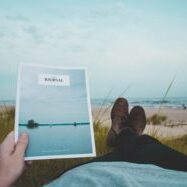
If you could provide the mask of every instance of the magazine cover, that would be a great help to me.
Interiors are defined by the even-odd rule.
[[[29,133],[29,144],[26,153],[25,160],[27,160],[61,158],[67,158],[84,157],[95,156],[95,144],[93,130],[89,92],[86,68],[64,68],[44,66],[20,64],[19,68],[17,90],[16,112],[15,129],[15,136],[16,141],[19,135],[24,132]]]

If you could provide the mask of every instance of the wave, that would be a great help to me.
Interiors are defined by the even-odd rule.
[[[152,107],[157,108],[161,106],[163,107],[170,108],[185,108],[183,107],[187,106],[187,97],[183,97],[179,98],[180,97],[176,98],[167,98],[164,100],[161,98],[128,98],[129,105],[131,106],[140,105],[146,107]],[[113,101],[114,103],[115,99],[104,99],[100,98],[102,99],[92,99],[92,105],[96,106],[100,106],[102,105],[107,106],[113,104]]]

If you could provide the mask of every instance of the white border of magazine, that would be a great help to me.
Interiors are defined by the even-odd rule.
[[[70,158],[75,158],[88,157],[92,157],[96,156],[95,143],[94,133],[92,116],[91,109],[90,96],[88,78],[87,69],[84,67],[68,67],[56,66],[42,65],[34,64],[20,63],[18,69],[17,89],[16,102],[16,108],[15,123],[14,128],[15,126],[15,141],[16,143],[18,139],[19,123],[19,113],[20,95],[20,86],[21,76],[22,66],[30,66],[47,68],[60,69],[65,69],[70,70],[72,69],[85,70],[86,87],[87,95],[88,110],[89,114],[90,129],[91,133],[92,149],[92,153],[86,154],[75,154],[65,155],[43,156],[25,157],[25,160],[36,160],[51,159]]]

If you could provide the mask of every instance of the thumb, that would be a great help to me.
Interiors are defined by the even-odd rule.
[[[18,139],[15,150],[15,154],[19,155],[20,157],[24,157],[25,153],[28,143],[28,134],[24,133],[23,134],[22,133]]]

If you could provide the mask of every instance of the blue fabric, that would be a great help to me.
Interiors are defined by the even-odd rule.
[[[137,164],[125,162],[96,162],[83,165],[68,171],[56,180],[45,186],[48,187],[102,187],[100,186],[109,187],[121,187],[119,186],[128,187],[187,187],[187,172],[183,172],[165,169],[158,167],[154,165],[142,164]]]

